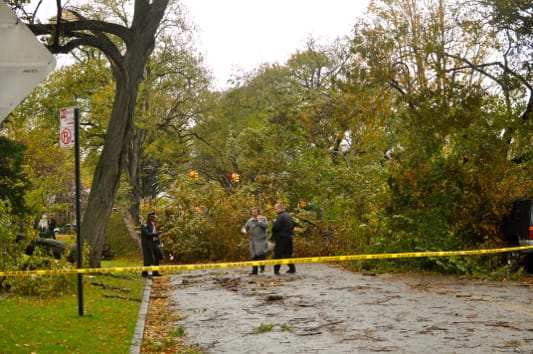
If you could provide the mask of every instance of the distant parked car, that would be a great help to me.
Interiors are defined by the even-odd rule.
[[[521,199],[514,202],[511,212],[505,219],[503,229],[505,235],[508,241],[521,246],[533,246],[533,199]]]
[[[503,227],[503,232],[507,240],[511,246],[533,246],[533,199],[526,199],[515,200],[510,214],[504,218]],[[521,252],[519,259],[521,264],[525,265],[527,272],[533,272],[533,249]]]
[[[69,262],[74,262],[76,258],[76,244],[69,244],[59,240],[44,238],[39,237],[32,240],[26,247],[25,252],[28,255],[32,255],[37,247],[41,248],[48,251],[55,259],[59,259],[65,254]]]
[[[77,228],[75,224],[66,224],[59,228],[59,233],[64,234],[74,234],[77,232]]]

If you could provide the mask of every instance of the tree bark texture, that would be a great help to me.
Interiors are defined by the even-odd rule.
[[[154,48],[156,33],[168,4],[168,0],[155,0],[150,4],[145,0],[136,0],[133,20],[131,28],[132,39],[128,46],[122,62],[118,65],[112,63],[116,85],[116,92],[111,117],[105,139],[102,154],[96,168],[87,207],[82,224],[82,234],[88,241],[90,246],[89,267],[101,267],[101,256],[105,240],[105,230],[112,211],[120,183],[120,179],[134,125],[134,113],[139,85],[142,80],[145,65]]]

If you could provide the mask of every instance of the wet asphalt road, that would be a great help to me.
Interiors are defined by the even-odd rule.
[[[269,266],[266,273],[253,276],[248,275],[249,269],[205,270],[171,275],[175,288],[173,296],[177,306],[176,312],[185,317],[174,325],[185,327],[188,343],[199,345],[209,353],[452,353],[533,353],[533,282],[495,282],[444,276],[408,275],[365,275],[348,271],[334,265],[318,264],[299,264],[296,274],[273,275]]]

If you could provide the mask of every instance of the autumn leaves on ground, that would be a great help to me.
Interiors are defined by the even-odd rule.
[[[177,309],[170,293],[173,287],[169,282],[169,276],[153,277],[149,304],[145,324],[143,342],[141,348],[141,353],[175,353],[186,354],[203,353],[199,349],[195,349],[187,343],[181,340],[186,334],[186,329],[182,327],[177,327],[174,323],[178,320],[179,314],[179,309]]]

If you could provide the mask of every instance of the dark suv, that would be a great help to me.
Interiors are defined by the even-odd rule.
[[[510,246],[533,246],[533,199],[521,199],[515,201],[510,214],[505,217],[503,225],[503,232]],[[533,272],[533,249],[532,249],[521,252],[520,262],[525,266],[528,272]]]
[[[533,199],[522,199],[514,202],[511,214],[506,217],[504,221],[504,226],[503,230],[507,240],[516,245],[523,246],[533,246]]]

